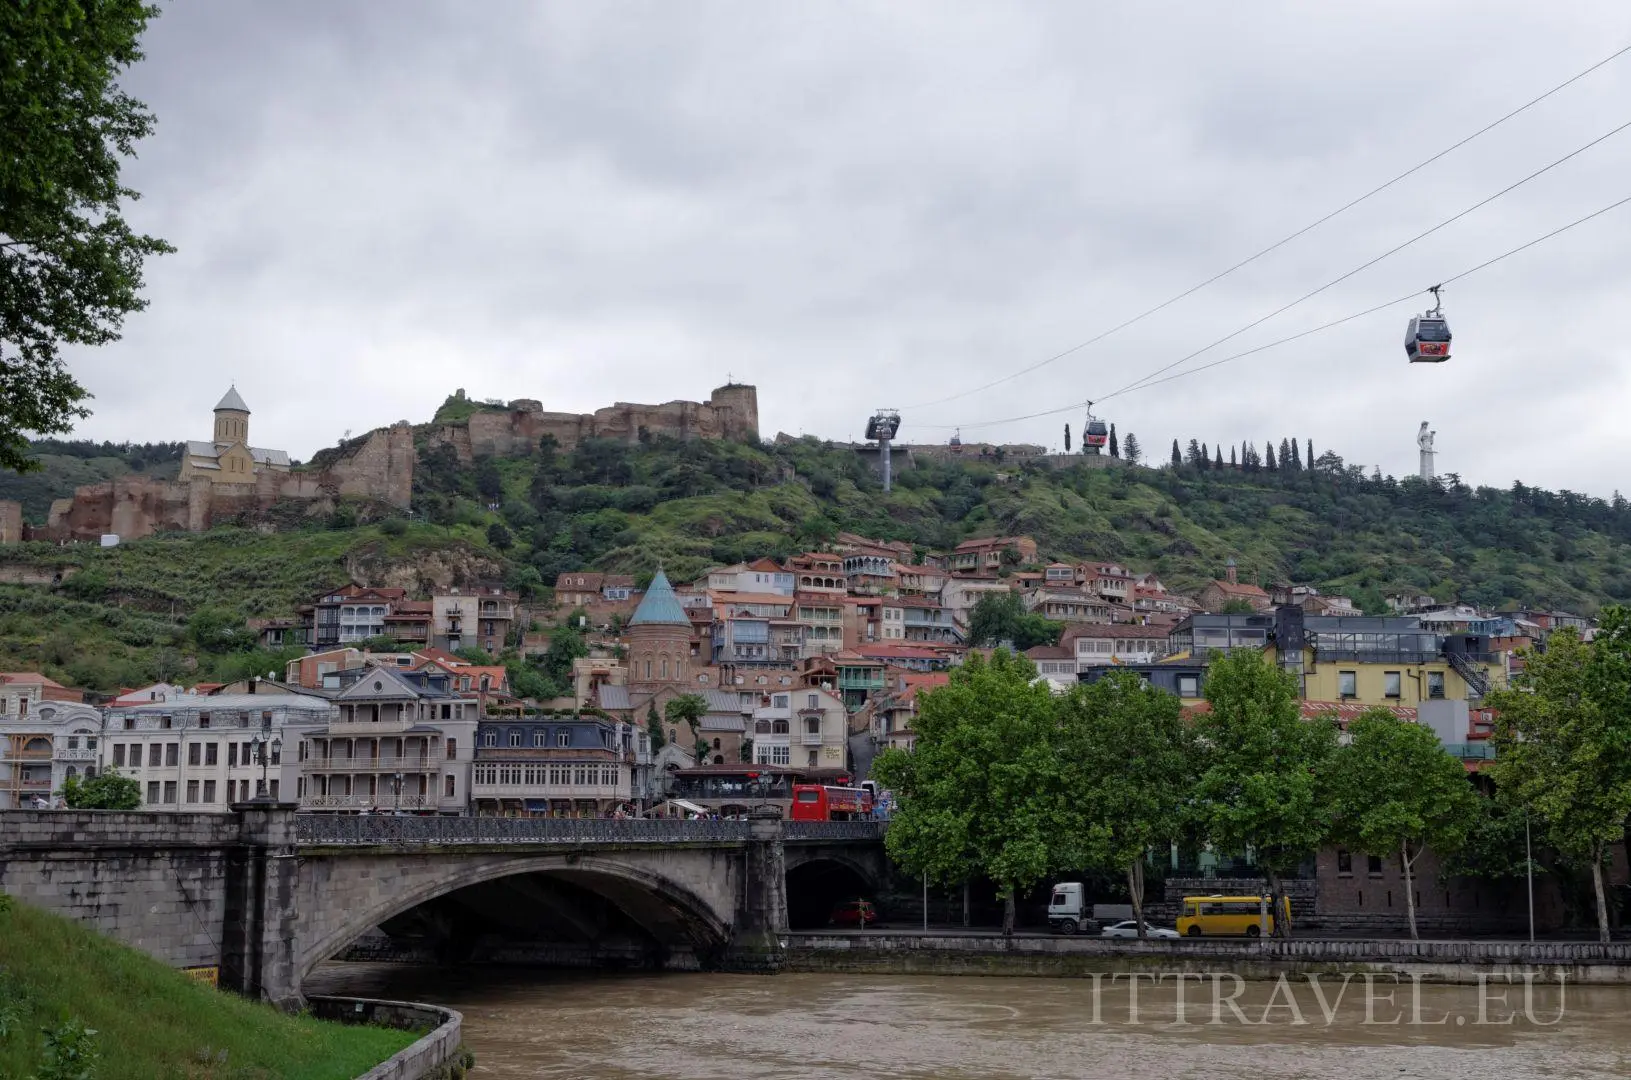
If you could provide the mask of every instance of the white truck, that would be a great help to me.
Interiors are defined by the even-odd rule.
[[[1090,908],[1086,905],[1084,884],[1077,882],[1065,882],[1054,885],[1047,911],[1050,930],[1070,935],[1083,932],[1097,934],[1101,929],[1100,923],[1092,916]]]

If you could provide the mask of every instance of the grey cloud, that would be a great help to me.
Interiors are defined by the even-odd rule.
[[[1312,5],[828,3],[377,4],[210,2],[167,6],[128,85],[158,112],[161,127],[131,168],[139,221],[182,249],[150,269],[151,310],[130,319],[123,343],[74,358],[97,398],[87,437],[196,437],[228,377],[255,407],[256,441],[305,456],[349,430],[428,416],[446,392],[538,397],[559,408],[703,395],[729,373],[759,384],[764,428],[850,437],[872,407],[929,402],[1037,362],[1204,278],[1429,154],[1612,50],[1620,12],[1606,1],[1541,11],[1522,3]],[[1230,443],[1294,434],[1399,475],[1414,469],[1413,430],[1425,417],[1440,431],[1441,467],[1479,482],[1534,482],[1607,494],[1631,442],[1616,419],[1626,407],[1622,253],[1631,234],[1630,207],[1450,290],[1457,359],[1439,369],[1403,363],[1403,309],[1107,403],[1101,412],[1160,454],[1174,437]],[[1622,121],[1630,57],[1373,201],[1131,330],[999,388],[905,415],[903,438],[943,440],[954,427],[1101,396],[1271,310]],[[1631,161],[1629,134],[1197,361],[1219,358],[1426,285],[1616,198]],[[1066,415],[967,434],[1057,444]]]

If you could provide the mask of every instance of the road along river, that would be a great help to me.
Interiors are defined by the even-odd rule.
[[[464,1013],[466,1042],[477,1055],[479,1076],[496,1080],[547,1078],[774,1080],[1041,1078],[1207,1077],[1211,1080],[1410,1080],[1631,1077],[1631,987],[1584,987],[1495,982],[1480,986],[1414,985],[1391,976],[1291,975],[1281,982],[1238,983],[1231,975],[1079,979],[842,975],[619,974],[496,967],[435,968],[398,965],[331,963],[307,980],[307,990],[448,1004]]]

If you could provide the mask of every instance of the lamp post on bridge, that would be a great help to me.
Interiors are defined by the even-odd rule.
[[[269,766],[273,757],[280,757],[282,739],[272,731],[270,716],[263,716],[261,730],[250,741],[253,753],[258,760],[261,767],[261,773],[254,802],[264,803],[276,801],[270,793],[268,781]]]

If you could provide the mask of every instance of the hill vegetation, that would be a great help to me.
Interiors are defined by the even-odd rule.
[[[109,480],[131,473],[139,473],[158,479],[172,479],[178,474],[183,450],[182,443],[115,444],[106,442],[39,440],[30,444],[30,452],[39,468],[22,474],[0,469],[0,499],[20,501],[26,521],[44,523],[53,499],[70,497],[76,488]]]
[[[359,1075],[412,1042],[413,1033],[376,1027],[353,1027],[288,1016],[276,1009],[205,986],[139,952],[71,922],[0,896],[0,1077],[94,1077],[98,1080],[172,1080],[183,1077],[277,1077],[283,1080],[342,1080]]]
[[[299,602],[353,578],[414,586],[414,566],[432,559],[542,598],[560,573],[585,568],[633,574],[642,583],[660,565],[682,582],[711,566],[766,556],[781,559],[850,531],[942,551],[971,536],[1024,533],[1036,537],[1044,560],[1100,558],[1155,572],[1177,591],[1196,591],[1233,556],[1245,581],[1297,581],[1353,596],[1367,611],[1381,612],[1386,591],[1407,590],[1487,605],[1560,607],[1591,613],[1607,601],[1631,601],[1631,505],[1526,486],[1470,488],[1451,475],[1430,483],[1366,473],[1326,451],[1310,469],[1299,451],[1294,466],[1271,468],[1255,448],[1236,467],[1218,463],[1222,449],[1149,469],[1116,462],[1007,461],[975,456],[903,466],[889,495],[861,456],[811,437],[769,443],[590,440],[567,452],[546,438],[533,454],[462,464],[447,446],[422,450],[411,517],[381,517],[377,506],[343,504],[327,522],[292,521],[286,532],[224,527],[203,535],[165,535],[103,549],[32,544],[0,546],[0,581],[36,582],[0,585],[0,666],[41,669],[68,684],[104,691],[161,677],[226,678],[274,669],[282,658],[249,648],[238,628],[246,618],[290,615]]]

